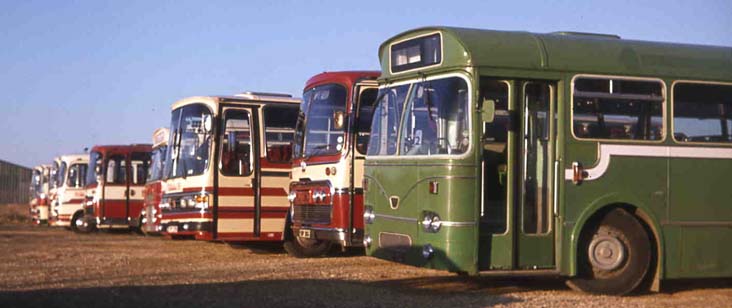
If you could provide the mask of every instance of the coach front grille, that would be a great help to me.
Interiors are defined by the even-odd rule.
[[[293,205],[293,222],[304,224],[330,224],[331,220],[332,205]]]

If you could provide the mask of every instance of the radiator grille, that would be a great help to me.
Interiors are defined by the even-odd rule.
[[[331,220],[331,216],[332,206],[328,205],[327,206],[321,205],[294,205],[293,218],[293,222],[297,223],[306,224],[330,224]]]
[[[379,247],[382,248],[394,251],[405,252],[411,247],[412,241],[410,236],[401,234],[389,233],[383,232],[379,234]]]

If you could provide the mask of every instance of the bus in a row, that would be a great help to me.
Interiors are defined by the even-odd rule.
[[[33,168],[31,182],[29,208],[31,220],[33,224],[44,225],[48,223],[49,208],[48,204],[49,200],[48,196],[49,192],[49,182],[51,165],[42,164]]]
[[[159,208],[161,212],[160,227],[161,234],[174,238],[192,238],[204,240],[233,241],[282,241],[285,235],[286,219],[288,212],[287,187],[290,175],[291,142],[293,138],[300,100],[285,94],[246,92],[231,96],[212,96],[190,97],[177,102],[173,105],[170,127],[170,136],[163,166],[164,190]]]
[[[474,275],[502,271],[525,274],[553,274],[566,277],[571,288],[597,293],[624,294],[645,286],[658,290],[663,279],[732,276],[732,250],[723,244],[732,239],[732,193],[725,178],[732,169],[732,52],[730,48],[625,40],[613,35],[562,32],[542,34],[439,27],[413,29],[395,36],[380,45],[379,97],[374,113],[365,165],[364,194],[365,245],[368,255],[407,264]]]

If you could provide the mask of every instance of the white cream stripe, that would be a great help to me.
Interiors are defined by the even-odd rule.
[[[607,171],[612,156],[639,157],[679,158],[719,159],[732,159],[732,148],[689,147],[669,146],[628,145],[604,144],[600,144],[598,149],[599,159],[596,165],[591,168],[583,170],[588,174],[584,181],[591,181],[599,178]],[[565,180],[573,180],[573,169],[565,169]]]

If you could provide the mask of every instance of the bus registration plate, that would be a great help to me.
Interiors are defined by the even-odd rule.
[[[170,233],[177,233],[178,231],[178,226],[174,225],[172,225],[167,227],[167,232]]]
[[[300,229],[299,232],[299,237],[304,238],[310,239],[311,237],[311,230],[305,229]]]

